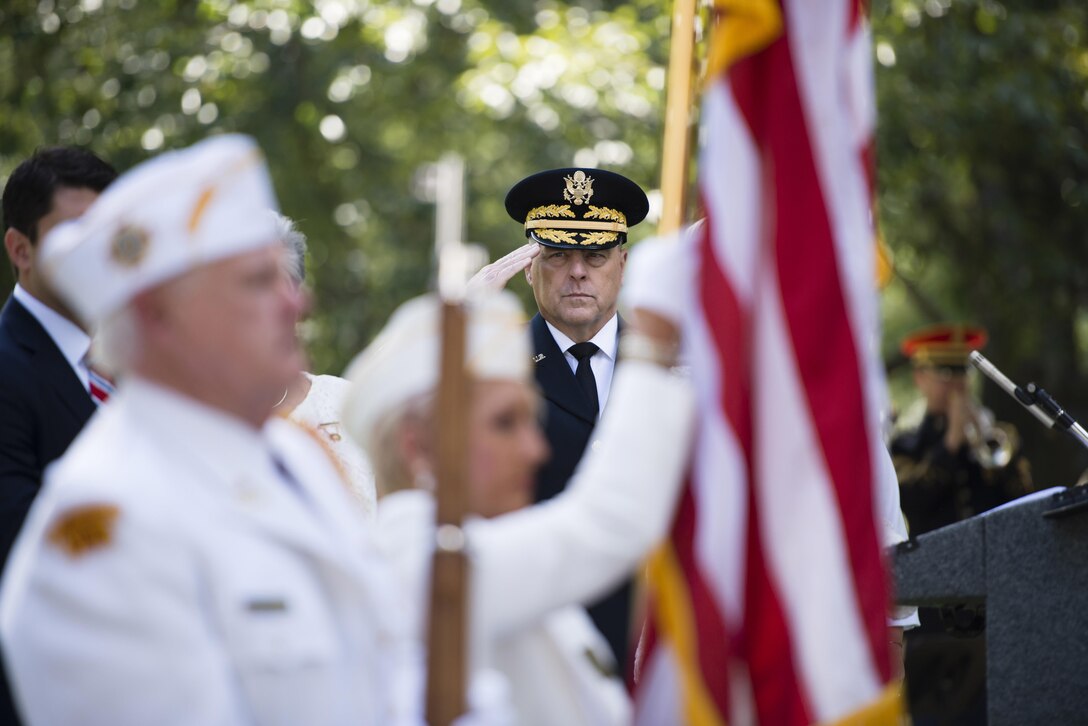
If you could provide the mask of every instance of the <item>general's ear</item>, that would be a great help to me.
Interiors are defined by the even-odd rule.
[[[525,268],[524,272],[525,278],[528,284],[532,287],[532,268],[533,266],[532,263],[527,267]]]

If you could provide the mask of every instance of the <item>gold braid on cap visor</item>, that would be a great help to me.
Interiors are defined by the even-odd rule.
[[[911,357],[913,364],[918,366],[933,365],[966,365],[968,356],[973,348],[963,344],[949,344],[945,343],[918,347]]]
[[[546,240],[564,244],[589,246],[611,243],[628,230],[625,215],[617,210],[590,205],[582,220],[572,219],[576,217],[569,205],[545,205],[532,208],[526,216],[524,228],[528,230],[534,230],[537,237]],[[566,230],[592,230],[585,232],[572,232]]]

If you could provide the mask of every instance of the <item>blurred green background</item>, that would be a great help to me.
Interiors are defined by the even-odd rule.
[[[466,159],[466,236],[497,257],[521,242],[521,229],[506,216],[501,202],[511,183],[534,170],[571,164],[615,168],[651,190],[657,187],[670,3],[659,0],[567,2],[552,0],[161,0],[5,0],[0,6],[0,180],[40,144],[85,144],[123,170],[159,151],[187,145],[213,132],[238,131],[255,135],[269,158],[281,204],[310,239],[309,276],[316,307],[304,329],[316,372],[337,372],[366,343],[398,303],[428,288],[433,272],[434,211],[419,183],[427,165],[452,150]],[[1088,4],[1083,0],[873,0],[871,9],[879,115],[877,146],[880,229],[894,260],[896,275],[882,293],[885,356],[897,410],[914,396],[896,342],[908,330],[936,320],[969,320],[989,327],[991,358],[1018,382],[1038,381],[1078,416],[1088,420]],[[1088,462],[1078,446],[1042,429],[988,382],[978,382],[985,401],[1003,419],[1018,424],[1039,485],[1071,484]],[[0,272],[0,294],[13,284],[6,265]],[[636,240],[653,232],[652,218],[631,236]],[[528,300],[523,280],[513,287]]]

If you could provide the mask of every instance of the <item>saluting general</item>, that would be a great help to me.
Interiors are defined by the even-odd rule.
[[[304,364],[294,328],[304,299],[282,272],[282,245],[268,209],[277,206],[261,152],[246,137],[223,136],[153,159],[120,178],[78,220],[56,227],[44,241],[39,262],[51,283],[87,325],[98,328],[105,358],[122,376],[120,388],[50,472],[16,544],[0,593],[0,637],[21,712],[30,725],[95,724],[114,726],[245,724],[318,725],[419,723],[419,649],[407,637],[399,589],[367,534],[360,507],[313,433],[270,414]]]
[[[513,255],[514,262],[523,265],[539,311],[529,324],[534,352],[534,374],[546,402],[545,431],[552,453],[537,476],[536,499],[544,501],[562,492],[591,443],[596,426],[609,401],[623,324],[618,313],[618,299],[628,255],[625,245],[629,228],[644,220],[648,210],[647,196],[636,183],[617,173],[595,168],[566,168],[539,172],[518,182],[509,191],[504,204],[510,216],[521,225],[530,245]],[[627,581],[590,605],[589,614],[609,643],[616,664],[626,664],[630,634],[631,585]]]

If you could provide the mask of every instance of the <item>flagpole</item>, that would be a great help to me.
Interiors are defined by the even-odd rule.
[[[696,0],[675,0],[672,21],[669,64],[666,87],[666,103],[661,176],[662,211],[658,229],[659,234],[666,235],[677,231],[683,226],[689,163],[690,129],[695,30],[694,25]]]
[[[455,155],[447,155],[436,166],[436,252],[438,259],[438,287],[441,300],[441,338],[440,373],[437,394],[437,432],[436,522],[427,641],[428,653],[426,693],[426,719],[431,726],[447,726],[466,712],[468,589],[468,570],[462,526],[467,510],[467,432],[465,417],[469,401],[468,380],[465,368],[466,318],[464,299],[469,260],[463,242],[463,161]]]
[[[662,211],[657,233],[664,237],[680,230],[684,222],[689,160],[695,30],[694,24],[696,0],[675,0],[670,41],[670,56],[666,87],[665,129],[663,138],[661,183]],[[665,562],[670,556],[670,545],[665,541],[650,554],[647,563],[648,576],[641,581],[641,586],[651,589],[650,583],[660,582]],[[640,639],[647,615],[648,602],[645,597],[635,597],[631,623],[633,638]],[[633,676],[635,683],[639,680],[642,661],[636,652]]]

